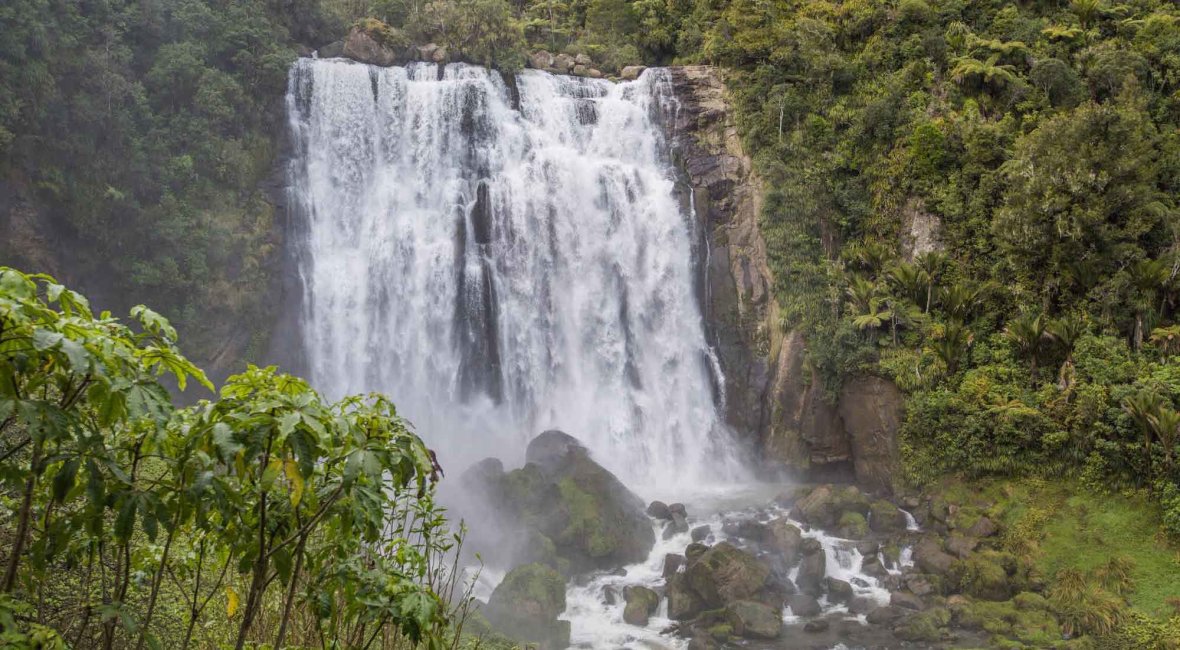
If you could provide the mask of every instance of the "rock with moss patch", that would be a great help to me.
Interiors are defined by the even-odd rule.
[[[783,518],[779,518],[767,523],[763,546],[767,549],[780,555],[787,566],[793,566],[798,559],[800,546],[803,540],[800,529]]]
[[[904,513],[891,502],[883,500],[879,500],[870,505],[869,522],[871,529],[875,532],[888,534],[906,530],[907,521]]]
[[[1013,594],[1008,571],[1004,564],[1004,555],[988,552],[974,553],[954,564],[948,576],[952,583],[957,585],[961,592],[976,598],[997,601],[1007,600]]]
[[[592,460],[588,452],[577,439],[558,431],[547,431],[533,440],[528,447],[525,467],[504,474],[494,491],[500,498],[496,508],[504,513],[522,529],[531,529],[552,541],[557,555],[573,573],[616,568],[645,559],[654,545],[655,539],[643,502],[608,471]]]
[[[950,633],[946,628],[950,622],[951,618],[950,612],[945,608],[935,608],[910,617],[902,622],[894,628],[894,635],[901,640],[916,643],[932,643],[940,641]]]
[[[645,66],[624,66],[620,72],[620,78],[624,80],[635,80],[646,70]]]
[[[776,639],[782,631],[782,620],[780,612],[762,603],[746,600],[740,600],[729,604],[726,608],[726,620],[736,635],[748,639]]]
[[[514,640],[540,644],[541,648],[557,650],[569,646],[569,622],[556,619],[565,609],[565,581],[554,569],[538,564],[527,564],[516,568],[509,572],[493,592],[484,611],[491,624],[502,633]]]
[[[967,531],[967,535],[977,538],[984,538],[996,535],[999,529],[992,520],[985,516],[981,516]]]
[[[708,551],[709,547],[703,543],[693,542],[686,547],[684,555],[685,555],[687,563],[690,564],[698,560],[704,553]]]
[[[409,39],[400,31],[387,25],[376,19],[368,18],[352,28],[343,42],[340,55],[364,63],[380,66],[390,66],[406,63],[411,59],[407,54],[409,47]]]
[[[919,569],[926,573],[942,576],[947,574],[956,561],[955,557],[944,552],[940,543],[935,538],[926,538],[915,546],[913,555],[915,563]]]
[[[869,528],[868,522],[864,516],[858,512],[846,512],[841,515],[837,525],[836,534],[840,537],[851,539],[858,540],[864,537],[868,534]]]
[[[769,568],[754,556],[727,542],[722,542],[711,548],[690,564],[686,572],[690,585],[709,607],[721,607],[730,602],[752,596],[762,588],[770,574]]]
[[[967,630],[979,630],[990,634],[997,638],[1006,638],[1037,647],[1049,647],[1061,640],[1061,627],[1043,598],[1021,594],[1012,600],[999,602],[985,601],[975,601],[961,597],[953,597],[947,601],[955,625]]]
[[[666,593],[668,604],[668,617],[674,620],[687,620],[693,618],[702,610],[704,605],[701,599],[692,588],[685,573],[677,573],[667,579],[666,588]]]
[[[945,548],[947,552],[960,558],[960,559],[968,557],[978,547],[979,543],[976,538],[964,536],[956,534],[952,534],[947,540],[945,544]]]
[[[844,486],[820,485],[795,505],[806,523],[823,528],[830,528],[836,525],[844,513],[854,512],[864,516],[869,512],[869,500],[857,487],[849,485]]]
[[[905,618],[912,613],[911,610],[907,610],[896,606],[886,605],[875,609],[867,614],[866,619],[868,623],[876,625],[888,625]]]
[[[624,599],[626,603],[623,615],[624,621],[633,625],[646,626],[650,617],[658,605],[659,601],[659,595],[651,589],[641,586],[631,586],[624,589]]]

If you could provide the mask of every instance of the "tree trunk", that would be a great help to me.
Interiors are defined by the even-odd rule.
[[[254,566],[251,584],[238,635],[235,646],[235,650],[244,650],[247,636],[256,614],[261,604],[261,596],[266,584],[266,574],[269,566],[265,552],[261,552],[259,557]]]
[[[139,634],[135,650],[142,650],[154,612],[163,576],[168,560],[176,529],[179,525],[178,521],[169,531],[165,546],[162,553],[161,560],[154,577],[150,594],[148,606]]]
[[[6,571],[2,588],[3,593],[11,593],[15,588],[21,557],[27,540],[32,512],[32,503],[36,485],[37,473],[38,466],[41,461],[43,446],[41,441],[36,441],[30,462],[30,473],[25,485],[18,517],[17,529]]]
[[[290,578],[290,582],[282,616],[281,621],[274,646],[274,650],[281,650],[289,622],[299,576],[303,565],[307,535],[300,538],[296,548],[296,561]]]

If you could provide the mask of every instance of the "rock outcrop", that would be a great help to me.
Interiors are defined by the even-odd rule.
[[[669,68],[679,103],[670,130],[676,140],[678,163],[692,198],[707,255],[703,281],[703,298],[710,336],[725,376],[726,421],[750,440],[772,469],[783,467],[812,480],[855,480],[876,491],[889,492],[896,455],[895,436],[901,417],[901,395],[889,381],[872,377],[850,379],[835,405],[826,399],[819,376],[807,363],[806,345],[802,333],[782,331],[765,244],[760,228],[762,185],[746,154],[726,102],[726,92],[720,71],[707,65]]]
[[[542,650],[559,650],[570,646],[570,622],[556,619],[566,608],[565,581],[554,569],[538,564],[528,564],[516,568],[509,572],[492,593],[485,611],[488,621],[500,632],[517,641],[538,644]]]
[[[491,518],[503,532],[501,539],[484,541],[492,545],[509,546],[514,550],[500,561],[543,563],[567,574],[616,568],[645,559],[655,543],[653,528],[642,501],[607,470],[595,462],[577,439],[559,431],[545,431],[528,444],[525,467],[505,473],[498,460],[488,459],[476,464],[462,475],[460,482],[467,495],[479,495],[473,509],[496,514]]]

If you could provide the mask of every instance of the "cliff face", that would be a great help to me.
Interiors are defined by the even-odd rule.
[[[799,332],[782,332],[764,241],[759,228],[762,185],[743,149],[727,107],[724,83],[718,70],[704,65],[671,68],[675,93],[679,103],[671,128],[677,147],[677,161],[692,194],[706,253],[704,288],[705,315],[725,380],[726,421],[753,444],[769,470],[784,468],[805,478],[820,480],[856,480],[871,489],[889,491],[896,457],[896,433],[901,420],[902,395],[890,381],[874,377],[855,378],[846,384],[835,405],[824,399],[820,380],[807,362],[805,341]]]

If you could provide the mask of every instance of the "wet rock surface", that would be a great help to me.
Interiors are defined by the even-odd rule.
[[[705,315],[726,383],[726,421],[761,451],[769,469],[786,468],[810,480],[855,480],[875,491],[890,492],[897,451],[896,438],[902,407],[900,393],[890,381],[876,377],[860,377],[848,382],[835,405],[824,398],[823,383],[807,362],[806,342],[800,332],[782,332],[765,243],[759,225],[763,188],[744,149],[729,109],[721,71],[706,65],[669,68],[679,103],[670,128],[677,145],[676,155],[709,252],[705,276]]]
[[[516,641],[536,643],[544,650],[559,650],[569,646],[570,626],[568,621],[561,621],[557,618],[566,608],[565,582],[561,575],[549,567],[538,564],[528,564],[516,568],[509,572],[492,593],[484,612],[489,622],[502,633]]]
[[[591,458],[589,453],[576,438],[560,431],[545,431],[529,443],[524,468],[505,472],[495,459],[483,460],[461,476],[461,482],[479,502],[468,507],[494,512],[502,534],[499,541],[511,563],[536,562],[548,565],[567,576],[595,570],[611,570],[646,559],[656,541],[651,521],[642,501],[614,476]]]

